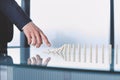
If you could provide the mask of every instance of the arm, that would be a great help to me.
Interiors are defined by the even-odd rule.
[[[31,20],[24,12],[21,8],[16,2],[15,0],[0,0],[0,11],[9,18],[10,21],[18,27],[18,29],[22,31],[22,28],[29,22],[31,22]]]
[[[43,41],[48,45],[46,46],[50,46],[50,42],[48,40],[46,36],[42,31],[42,30],[37,27],[31,20],[24,12],[21,8],[15,1],[16,0],[0,0],[0,12],[1,12],[6,16],[7,16],[10,21],[18,27],[18,29],[22,31],[22,29],[25,34],[27,38],[28,42],[28,44],[32,44],[33,46],[40,47],[40,46],[43,42]]]

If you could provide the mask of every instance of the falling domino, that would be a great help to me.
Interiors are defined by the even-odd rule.
[[[67,44],[65,44],[64,47],[64,51],[65,57],[65,61],[67,61],[67,51],[66,47],[67,49]]]
[[[90,45],[90,63],[92,63],[92,45]]]
[[[64,60],[63,49],[64,51],[64,47],[63,45],[61,49],[59,49],[60,54]]]
[[[96,63],[98,63],[98,45],[96,45]]]

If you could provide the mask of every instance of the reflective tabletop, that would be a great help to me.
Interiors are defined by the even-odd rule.
[[[87,70],[104,71],[112,71],[110,70],[111,58],[111,46],[109,45],[105,45],[91,46],[87,45],[73,44],[65,44],[61,46],[56,48],[52,47],[45,47],[37,48],[33,47],[27,48],[8,48],[8,56],[12,57],[13,63],[12,65],[28,66],[37,67],[46,67],[61,68],[72,69],[79,70],[84,69],[82,70]],[[114,70],[115,72],[119,72],[120,70],[119,56],[115,56],[114,66]],[[114,55],[118,55],[119,52]],[[3,64],[5,64],[4,62]],[[8,63],[7,65],[9,65]]]
[[[81,45],[79,44],[75,45],[71,44],[65,44],[61,46],[56,48],[52,47],[45,47],[37,48],[33,47],[27,48],[12,48],[14,47],[8,48],[8,53],[7,57],[5,56],[4,55],[5,62],[7,61],[8,63],[4,63],[0,64],[0,80],[77,80],[75,79],[84,80],[119,80],[120,78],[120,70],[119,65],[120,67],[118,56],[116,56],[115,61],[114,69],[115,70],[111,71],[110,66],[111,62],[110,51],[110,46],[106,45],[96,46]],[[115,54],[119,55],[118,53]]]

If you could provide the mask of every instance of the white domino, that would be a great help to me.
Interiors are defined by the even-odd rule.
[[[111,64],[111,61],[112,57],[111,59],[112,53],[112,45],[109,45],[109,64]]]
[[[69,58],[68,56],[70,62],[71,60],[71,44],[68,44],[68,50]]]
[[[102,62],[104,65],[104,44],[102,47]]]
[[[94,49],[92,45],[89,46],[91,47],[87,47],[86,43],[84,46],[81,46],[79,43],[78,45],[72,44],[65,44],[59,48],[51,49],[47,51],[49,54],[54,54],[54,55],[56,54],[60,56],[66,61],[72,62],[76,62],[83,63],[81,62],[86,63],[94,63],[94,59],[95,59],[95,63],[97,63],[97,64],[102,62],[102,64],[105,64],[106,63],[105,59],[106,60],[105,56],[108,55],[107,61],[108,59],[109,64],[111,64],[111,52],[112,54],[111,49],[111,45],[108,45],[107,49],[106,49],[105,44],[104,46],[103,44],[101,49],[97,44]],[[116,65],[118,62],[118,47],[116,47]],[[104,50],[109,50],[107,51]],[[89,56],[87,55],[90,54]],[[109,53],[106,53],[107,52]]]
[[[74,44],[72,45],[73,51],[73,62],[75,62],[76,58],[76,48]]]
[[[78,61],[81,62],[81,46],[82,45],[78,44]]]
[[[64,47],[64,58],[66,62],[67,60],[67,44],[65,44]]]
[[[90,45],[90,63],[92,63],[92,45]]]
[[[97,44],[95,48],[96,50],[95,49],[96,54],[96,63],[98,63],[98,46]]]
[[[84,63],[86,63],[86,43],[84,46]]]
[[[116,45],[116,64],[118,64],[118,45]]]

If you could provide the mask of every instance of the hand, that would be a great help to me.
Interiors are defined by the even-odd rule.
[[[36,48],[40,47],[44,40],[44,42],[45,42],[47,46],[51,46],[51,45],[48,39],[44,33],[43,33],[41,29],[40,29],[32,22],[30,22],[23,27],[23,31],[27,38],[28,43],[29,45],[32,44],[32,45],[38,47]]]
[[[38,55],[35,56],[37,57],[28,58],[27,64],[30,65],[34,65],[47,66],[47,65],[51,59],[49,56],[46,60],[45,60],[43,64],[42,63],[43,59]]]

